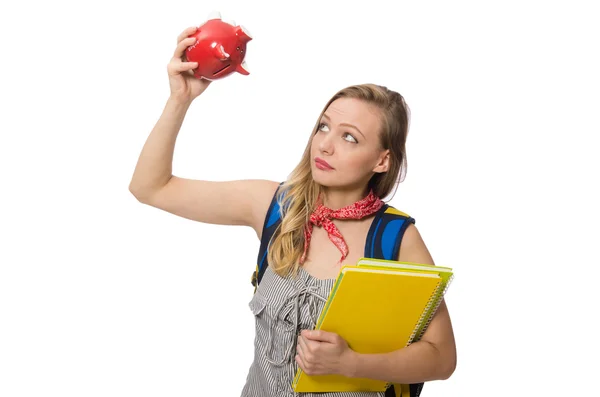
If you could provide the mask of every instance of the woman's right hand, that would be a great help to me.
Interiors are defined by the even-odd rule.
[[[193,74],[193,69],[197,68],[198,62],[190,62],[184,61],[184,56],[186,48],[194,44],[196,39],[187,37],[196,32],[197,27],[189,27],[180,34],[177,39],[177,45],[172,58],[167,67],[169,78],[169,82],[171,93],[171,97],[181,101],[190,102],[204,92],[211,82],[210,80],[196,78]]]

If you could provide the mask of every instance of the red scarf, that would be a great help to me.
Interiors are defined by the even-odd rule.
[[[300,264],[303,264],[306,258],[314,225],[323,227],[327,232],[329,238],[342,254],[340,262],[348,256],[348,247],[342,235],[331,219],[360,219],[370,215],[378,211],[385,203],[371,191],[365,198],[350,205],[337,210],[333,210],[327,207],[322,204],[319,196],[317,207],[311,215],[310,220],[305,227],[304,232],[305,239],[304,252],[300,260]]]

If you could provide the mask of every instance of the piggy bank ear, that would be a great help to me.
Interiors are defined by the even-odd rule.
[[[213,10],[211,12],[207,18],[207,22],[208,20],[217,19],[221,19],[221,15],[219,11]]]
[[[240,25],[235,28],[235,32],[236,34],[240,39],[243,43],[247,43],[248,41],[252,40],[252,37],[249,31],[244,26]]]

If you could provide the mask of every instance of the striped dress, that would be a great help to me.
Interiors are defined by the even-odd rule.
[[[249,304],[256,321],[255,353],[241,397],[284,397],[289,396],[324,397],[384,397],[384,392],[343,392],[321,393],[295,393],[291,385],[298,367],[295,358],[298,333],[304,329],[313,329],[324,305],[334,284],[334,279],[317,279],[301,268],[297,277],[281,278],[268,266],[259,285]]]

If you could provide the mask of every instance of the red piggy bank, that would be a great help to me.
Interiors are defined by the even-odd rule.
[[[210,14],[207,20],[194,34],[188,37],[196,37],[196,42],[185,50],[185,54],[188,61],[193,62],[198,62],[198,66],[194,71],[194,77],[210,80],[216,80],[227,76],[234,72],[238,72],[244,75],[250,74],[244,60],[246,53],[246,45],[252,38],[248,30],[241,26],[236,26],[234,22],[229,23],[222,21],[220,13],[215,11]]]

